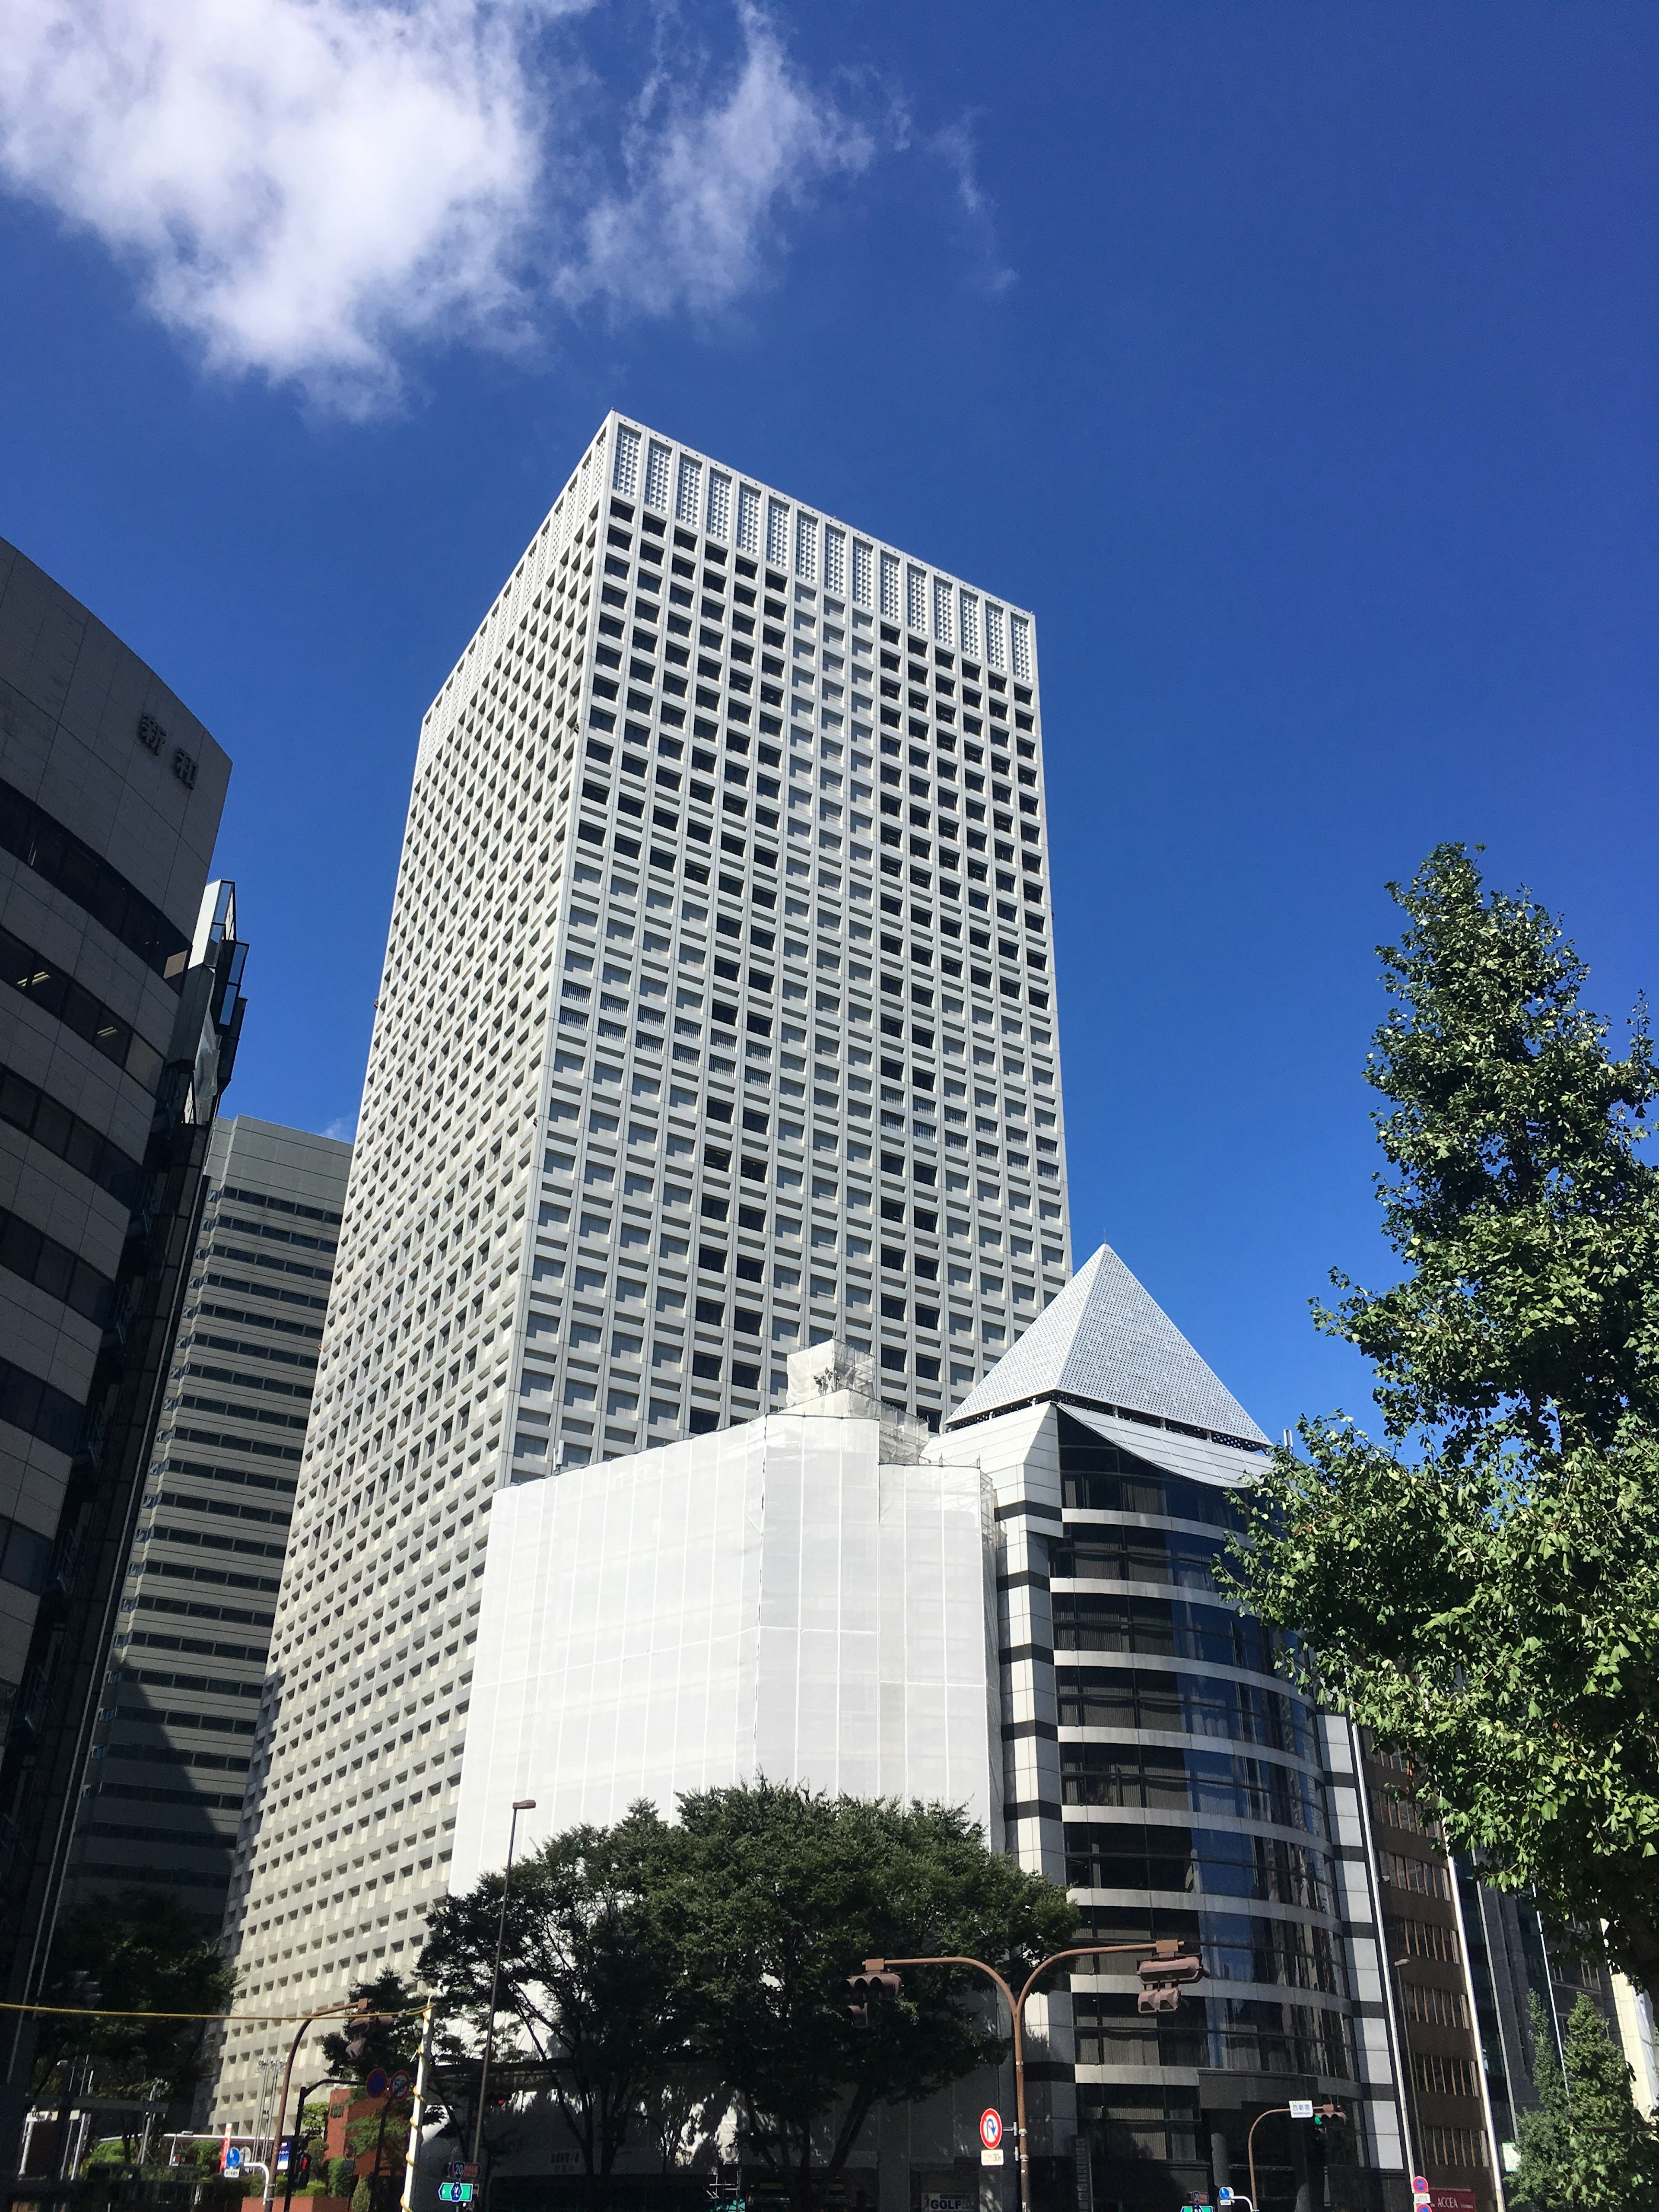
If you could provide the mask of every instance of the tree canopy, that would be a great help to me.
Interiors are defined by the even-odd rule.
[[[1063,1892],[992,1850],[959,1809],[828,1796],[763,1782],[684,1796],[672,1825],[643,1803],[611,1830],[580,1827],[555,1837],[513,1871],[503,1953],[501,2003],[519,2052],[546,2072],[592,2174],[606,2177],[631,2130],[642,2123],[669,2157],[692,2112],[706,2130],[735,2107],[744,2155],[777,2175],[798,2212],[811,2212],[843,2167],[873,2107],[922,2096],[1002,2056],[1006,2045],[981,1978],[947,1970],[907,1972],[902,1997],[862,2027],[851,2016],[848,1978],[867,1956],[968,1953],[1018,1976],[1071,1938],[1077,1916]],[[482,2029],[501,1897],[498,1875],[435,1910],[421,1972]]]
[[[610,1830],[580,1826],[548,1840],[513,1869],[504,1931],[498,2050],[510,2058],[516,2045],[550,2070],[556,2099],[592,2174],[607,2176],[653,2081],[678,2054],[684,2040],[674,1976],[657,1941],[649,1908],[653,1869],[660,1861],[667,1830],[648,1804]],[[484,2027],[502,1899],[502,1876],[491,1874],[464,1895],[442,1900],[431,1915],[421,1967],[450,2014],[465,2014],[480,2033]]]
[[[164,1892],[133,1887],[88,1898],[61,1918],[53,1942],[41,2002],[67,2007],[107,2005],[112,2013],[216,2014],[229,2009],[236,1978],[220,1955],[215,1931]],[[90,2056],[100,2063],[100,2087],[112,2091],[161,2081],[168,2097],[185,2095],[202,2076],[206,2020],[82,2019],[42,2014],[36,2051],[35,2086],[44,2089],[58,2063],[69,2057]]]
[[[1565,2073],[1542,2007],[1535,1995],[1529,2001],[1538,2108],[1517,2115],[1516,2135],[1522,2160],[1507,2182],[1510,2203],[1534,2212],[1659,2212],[1659,2141],[1651,2121],[1638,2112],[1632,2096],[1632,2072],[1592,2003],[1582,1996],[1574,2006],[1564,2040]]]
[[[684,1982],[684,2000],[693,2039],[736,2105],[748,2154],[777,2174],[798,2212],[808,2212],[842,2171],[873,2107],[923,2097],[1005,2055],[1007,2045],[982,1978],[956,1969],[907,1970],[898,2002],[872,2009],[867,2027],[852,2020],[846,1979],[866,1957],[957,1954],[981,1958],[1015,1982],[1073,1936],[1078,1916],[1064,1892],[991,1850],[959,1808],[823,1796],[764,1782],[684,1796],[659,1917]]]
[[[1376,1443],[1341,1415],[1303,1421],[1300,1455],[1280,1449],[1251,1501],[1236,1586],[1255,1612],[1298,1637],[1295,1663],[1308,1686],[1410,1759],[1427,1780],[1454,1850],[1478,1854],[1486,1879],[1533,1887],[1560,1920],[1606,1929],[1610,1955],[1652,1994],[1659,1987],[1659,1178],[1638,1150],[1659,1080],[1642,1007],[1622,1057],[1609,1050],[1607,1024],[1579,1004],[1586,969],[1553,918],[1526,894],[1488,893],[1466,848],[1442,845],[1408,887],[1389,886],[1407,923],[1398,944],[1378,948],[1394,1006],[1375,1036],[1366,1077],[1390,1103],[1376,1125],[1389,1170],[1376,1184],[1401,1279],[1377,1293],[1333,1275],[1341,1297],[1316,1318],[1373,1361],[1385,1441]]]
[[[374,2024],[366,2028],[348,2023],[328,2032],[322,2039],[323,2054],[332,2081],[362,2085],[376,2068],[390,2072],[401,2069],[412,2072],[420,2048],[422,1996],[394,1970],[386,1968],[374,1977],[353,1983],[349,1993],[350,2002],[368,2006],[368,2020]],[[362,2047],[354,2055],[351,2046],[355,2041]]]

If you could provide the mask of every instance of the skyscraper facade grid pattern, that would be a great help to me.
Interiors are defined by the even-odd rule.
[[[225,1931],[249,2000],[325,2001],[377,1966],[414,1963],[425,1912],[447,1884],[490,1497],[496,1486],[752,1418],[783,1400],[787,1353],[835,1333],[872,1355],[888,1404],[935,1429],[1066,1279],[1068,1249],[1034,628],[1030,617],[613,414],[605,423],[424,720],[349,1192]],[[243,2117],[270,2033],[250,2029],[226,2046],[216,2117]]]
[[[222,1914],[258,1712],[350,1157],[344,1143],[242,1116],[218,1122],[209,1142],[204,1206],[125,1583],[71,1853],[66,1900],[94,1887],[138,1883],[169,1890],[216,1929]]]

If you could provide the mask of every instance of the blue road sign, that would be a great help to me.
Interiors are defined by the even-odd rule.
[[[473,2200],[476,2185],[469,2182],[452,2182],[447,2181],[439,2185],[438,2194],[440,2202],[446,2204],[470,2205]]]

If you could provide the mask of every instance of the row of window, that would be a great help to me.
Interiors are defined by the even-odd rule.
[[[780,591],[791,568],[800,589],[847,592],[860,603],[931,635],[941,647],[986,653],[995,665],[1029,676],[1031,653],[1029,618],[867,539],[684,452],[673,456],[666,445],[629,424],[620,425],[611,471],[611,517],[633,524],[635,499],[644,496],[643,529],[665,537],[672,477],[675,549],[696,552],[702,529],[704,557],[724,564],[730,543],[740,569],[754,574],[753,562],[763,555]]]
[[[51,1015],[149,1091],[156,1090],[163,1066],[163,1055],[135,1030],[134,1026],[76,980],[64,965],[46,959],[9,931],[0,927],[0,975],[29,1002]]]
[[[1347,2019],[1334,2009],[1254,1999],[1188,1996],[1177,2014],[1147,2018],[1138,2014],[1135,1996],[1073,1996],[1078,2065],[1194,2067],[1268,2075],[1310,2075],[1352,2081],[1356,2073]]]
[[[1301,1770],[1241,1753],[1138,1747],[1062,1741],[1059,1748],[1061,1801],[1066,1806],[1145,1808],[1232,1815],[1299,1830],[1324,1839],[1328,1833],[1322,1784]]]
[[[1332,1912],[1333,1882],[1330,1860],[1318,1847],[1275,1837],[1176,1826],[1144,1826],[1130,1822],[1110,1824],[1067,1820],[1063,1831],[1066,1882],[1069,1888],[1146,1891],[1222,1897],[1299,1906],[1328,1916]]]
[[[1316,1923],[1251,1913],[1168,1906],[1132,1907],[1090,1905],[1079,1908],[1079,1942],[1151,1946],[1158,1941],[1177,1941],[1202,1956],[1206,1975],[1214,1979],[1281,1984],[1345,1996],[1348,1992],[1340,1937],[1331,1929]],[[1077,1960],[1073,1970],[1073,1980],[1086,1983],[1103,1975],[1124,1975],[1125,1960]]]

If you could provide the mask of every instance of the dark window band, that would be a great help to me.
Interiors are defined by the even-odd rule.
[[[173,1790],[155,1786],[106,1782],[93,1784],[93,1795],[130,1800],[179,1805],[194,1810],[203,1808],[240,1811],[243,1800],[240,1795],[216,1795],[190,1790]],[[264,1655],[262,1651],[247,1655],[263,1662]]]
[[[0,1358],[0,1419],[28,1433],[52,1449],[72,1457],[79,1438],[85,1409],[65,1393],[10,1362]]]
[[[0,927],[0,975],[25,997],[52,1015],[152,1093],[157,1089],[165,1063],[163,1056],[126,1021],[75,979],[8,931]]]
[[[216,1196],[221,1195],[240,1203],[279,1211],[336,1225],[342,1224],[342,1216],[339,1212],[300,1204],[274,1196],[222,1184]]]
[[[38,1595],[43,1587],[52,1547],[51,1540],[13,1520],[0,1517],[0,1578]]]
[[[130,1208],[137,1203],[142,1175],[140,1164],[26,1078],[0,1067],[0,1120],[15,1127]]]
[[[90,915],[155,973],[179,987],[191,939],[122,874],[49,813],[9,783],[0,780],[0,845]]]
[[[113,1284],[67,1247],[13,1213],[0,1209],[0,1267],[21,1278],[101,1328],[107,1322],[113,1298]]]

